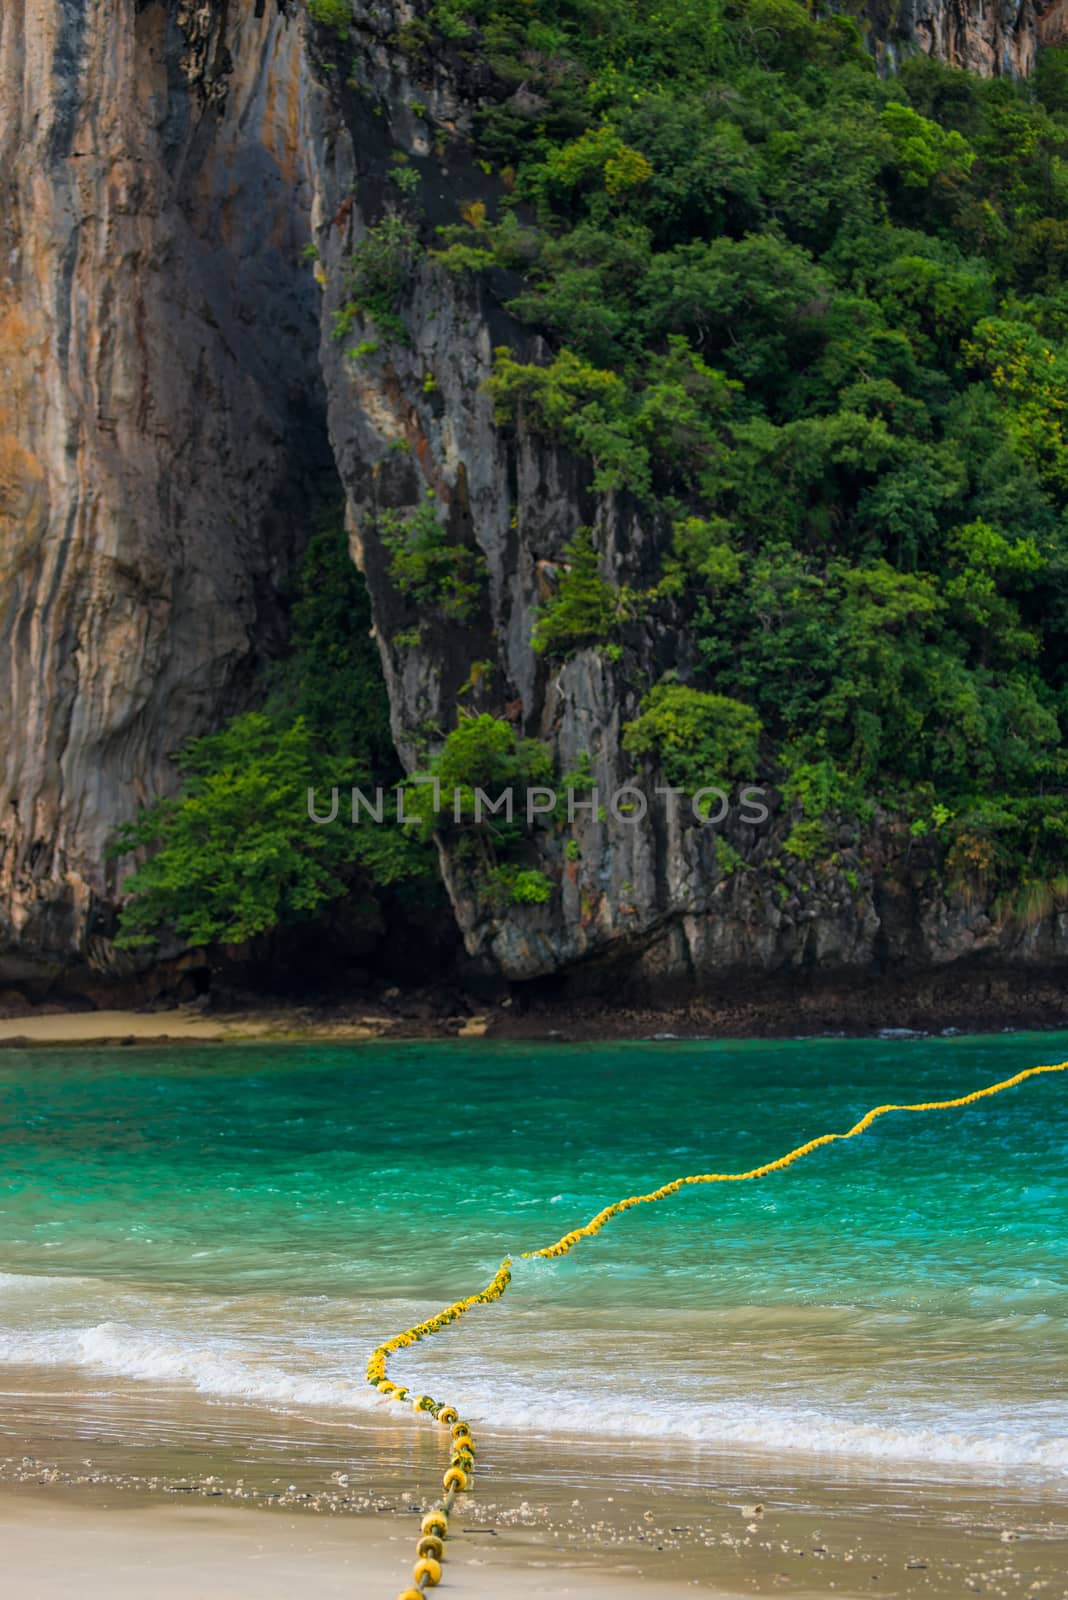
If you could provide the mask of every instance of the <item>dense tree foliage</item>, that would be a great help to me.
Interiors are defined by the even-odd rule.
[[[388,705],[377,650],[370,636],[370,611],[365,587],[351,560],[343,531],[335,526],[315,535],[308,546],[293,621],[291,651],[277,674],[264,711],[237,716],[219,732],[191,742],[177,757],[184,784],[176,797],[160,800],[119,832],[114,855],[150,846],[155,852],[123,885],[127,898],[116,943],[125,949],[151,945],[169,931],[190,944],[239,943],[283,924],[305,919],[344,893],[408,879],[434,879],[429,848],[396,826],[351,826],[350,787],[397,783],[401,775],[389,731]],[[337,822],[320,826],[309,819],[307,792],[316,789],[316,812],[327,815],[332,788],[340,790]]]
[[[439,40],[492,66],[501,91],[485,102],[477,133],[503,184],[497,207],[468,206],[464,225],[442,230],[438,259],[457,273],[503,268],[523,283],[510,308],[548,339],[550,356],[534,365],[501,348],[489,386],[499,422],[554,437],[591,461],[595,487],[637,496],[665,530],[662,574],[644,604],[683,612],[703,666],[689,685],[649,686],[629,747],[678,765],[673,752],[704,738],[708,755],[740,733],[761,729],[761,757],[810,815],[886,804],[945,834],[959,881],[1050,882],[1068,825],[1060,723],[1066,712],[1068,613],[1068,64],[1062,52],[1045,51],[1033,82],[981,81],[918,56],[881,81],[853,23],[840,16],[820,19],[795,0],[678,0],[666,9],[626,0],[434,0],[421,49]],[[537,627],[535,647],[555,654],[598,633],[608,643],[617,615],[586,535],[569,581]]]

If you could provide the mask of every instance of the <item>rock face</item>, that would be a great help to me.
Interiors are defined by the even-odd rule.
[[[1063,0],[1047,0],[1037,7],[1037,37],[1039,46],[1057,46],[1068,42],[1068,7]]]
[[[347,491],[353,549],[368,578],[400,754],[414,768],[454,724],[458,696],[548,743],[560,774],[589,754],[602,800],[636,780],[649,792],[658,780],[620,752],[620,726],[638,710],[635,684],[688,661],[684,632],[634,624],[618,662],[590,650],[554,669],[529,648],[544,576],[579,526],[590,526],[610,577],[635,585],[653,579],[657,531],[627,497],[594,493],[584,465],[531,436],[497,429],[483,385],[498,343],[534,359],[539,345],[501,309],[515,286],[449,274],[424,253],[408,278],[401,308],[410,337],[352,357],[363,332],[335,339],[332,318],[345,301],[345,263],[388,205],[408,204],[427,237],[493,188],[464,139],[482,86],[470,64],[412,60],[396,42],[412,6],[354,1],[357,30],[341,65],[331,33],[282,0],[8,0],[0,16],[0,560],[0,677],[9,715],[0,829],[0,927],[9,977],[28,961],[114,966],[108,934],[117,884],[103,852],[114,826],[172,780],[172,752],[240,706],[280,637],[279,589],[292,569],[318,484],[336,468]],[[567,978],[579,988],[626,980],[635,993],[692,993],[744,973],[930,970],[971,956],[1048,966],[1068,952],[1068,918],[1051,913],[1028,928],[999,925],[986,904],[943,901],[919,848],[887,826],[864,841],[846,831],[832,867],[764,870],[789,825],[772,794],[765,823],[747,822],[737,807],[719,829],[702,828],[664,796],[641,818],[582,810],[572,848],[551,828],[534,835],[531,857],[557,886],[546,905],[493,907],[445,834],[441,865],[469,951],[507,979]],[[477,616],[463,625],[415,610],[393,584],[375,517],[415,507],[430,486],[451,531],[485,562]],[[1032,11],[919,1],[892,26],[931,51],[986,72],[1029,70],[1037,28]],[[310,238],[319,252],[314,273],[302,251]]]
[[[0,924],[9,972],[19,953],[63,961],[75,951],[105,963],[114,870],[102,858],[116,823],[172,781],[171,754],[241,704],[259,659],[278,645],[278,596],[306,524],[317,477],[330,468],[317,363],[318,290],[299,254],[308,237],[311,147],[306,119],[320,92],[309,77],[299,29],[275,5],[137,4],[133,0],[18,0],[0,8],[0,691],[7,718],[0,818]]]
[[[988,4],[970,0],[867,0],[864,14],[869,44],[882,70],[892,70],[902,58],[917,51],[981,76],[1028,77],[1033,70],[1039,46],[1063,44],[1068,38],[1068,5],[1065,0],[997,0]]]
[[[1037,45],[1055,41],[1064,0],[995,0],[991,3],[978,3],[974,0],[869,0],[866,12],[871,43],[881,64],[890,69],[903,55],[918,51],[982,76],[1028,76],[1033,69]]]

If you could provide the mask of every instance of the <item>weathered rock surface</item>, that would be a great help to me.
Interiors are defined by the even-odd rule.
[[[170,755],[242,702],[260,659],[278,644],[278,591],[291,570],[317,476],[329,465],[316,360],[318,289],[301,258],[310,204],[308,115],[320,93],[309,75],[298,26],[275,5],[135,4],[133,0],[18,0],[0,7],[0,692],[6,718],[0,818],[0,940],[10,952],[63,960],[76,951],[103,962],[115,870],[103,856],[116,824],[173,781]]]
[[[0,917],[9,973],[24,959],[114,964],[107,932],[117,884],[103,851],[113,827],[171,779],[170,754],[241,704],[281,628],[277,592],[293,565],[316,480],[331,453],[348,494],[353,549],[368,577],[400,754],[413,768],[454,723],[458,694],[549,743],[561,774],[589,752],[602,799],[636,779],[651,791],[657,775],[637,772],[618,744],[643,682],[687,661],[687,637],[670,623],[632,626],[619,662],[588,650],[555,670],[529,648],[541,573],[581,525],[591,526],[609,574],[631,584],[653,577],[657,531],[627,498],[593,493],[586,467],[539,440],[498,430],[483,386],[497,343],[536,358],[538,344],[501,309],[514,286],[452,275],[422,256],[401,305],[410,341],[387,341],[358,361],[331,332],[349,254],[400,192],[389,176],[399,153],[418,181],[410,202],[426,236],[493,189],[465,139],[482,85],[477,69],[442,56],[414,63],[395,37],[412,6],[353,0],[358,29],[342,60],[330,35],[282,0],[8,0],[0,16],[0,532],[0,682],[9,711],[0,830]],[[865,841],[848,833],[829,866],[767,867],[789,825],[772,796],[769,822],[702,829],[664,800],[639,822],[584,811],[570,853],[558,830],[537,834],[532,856],[558,887],[547,905],[494,909],[444,836],[442,868],[469,951],[509,979],[540,979],[564,972],[593,988],[626,977],[634,993],[699,992],[740,973],[931,971],[963,960],[1048,968],[1068,954],[1068,917],[1052,913],[1027,928],[996,919],[987,904],[943,899],[921,851],[887,825]],[[463,625],[415,612],[391,581],[374,514],[415,505],[433,487],[453,534],[483,556],[487,578],[477,618]],[[1039,26],[1031,9],[914,2],[881,30],[983,72],[1028,71]],[[322,293],[300,251],[310,235],[318,248]]]
[[[890,69],[903,55],[918,51],[982,76],[1028,76],[1033,69],[1038,43],[1052,42],[1062,25],[1059,20],[1065,0],[993,0],[992,4],[970,0],[868,0],[867,13],[870,41],[880,64]]]

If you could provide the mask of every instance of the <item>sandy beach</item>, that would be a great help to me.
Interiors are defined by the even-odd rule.
[[[176,1009],[156,1013],[141,1013],[124,1010],[103,1010],[91,1012],[58,1012],[0,1018],[0,1043],[15,1044],[65,1045],[133,1040],[174,1039],[182,1042],[213,1041],[259,1036],[267,1032],[268,1024],[259,1020],[235,1021],[201,1017],[192,1011]]]
[[[43,1497],[35,1503],[22,1494],[0,1497],[0,1538],[4,1542],[6,1582],[25,1600],[64,1600],[75,1591],[89,1600],[141,1600],[147,1594],[167,1600],[290,1600],[297,1593],[349,1600],[393,1595],[403,1584],[409,1543],[392,1519],[336,1521],[327,1526],[306,1517],[187,1506],[91,1509]],[[492,1561],[482,1553],[484,1544],[461,1533],[451,1543],[446,1577],[437,1593],[486,1598],[506,1592],[552,1600],[609,1600],[609,1596],[638,1600],[680,1600],[695,1589],[684,1580],[644,1580],[620,1565],[602,1564],[599,1571],[572,1557],[555,1560],[538,1545],[494,1550]]]
[[[390,1019],[376,1015],[344,1022],[317,1024],[290,1010],[202,1015],[192,1009],[180,1007],[159,1011],[110,1010],[36,1013],[0,1018],[0,1046],[47,1045],[234,1042],[243,1040],[344,1039],[362,1040],[380,1037],[391,1028]],[[469,1038],[478,1033],[477,1018],[456,1030]]]
[[[682,1600],[685,1595],[895,1595],[906,1599],[972,1593],[1062,1598],[1068,1587],[1068,1493],[1052,1484],[1045,1490],[906,1471],[878,1476],[841,1462],[783,1462],[765,1454],[721,1453],[648,1441],[560,1440],[482,1428],[477,1492],[458,1502],[441,1595],[501,1596]],[[70,1373],[8,1372],[0,1434],[0,1535],[12,1591],[35,1600],[58,1600],[76,1588],[90,1600],[143,1596],[291,1600],[295,1592],[389,1600],[406,1585],[420,1512],[432,1503],[442,1445],[434,1431],[391,1411],[344,1421],[325,1408],[292,1415],[127,1384],[105,1390]]]
[[[687,1508],[650,1493],[656,1509],[645,1546],[594,1515],[603,1505],[586,1504],[590,1526],[584,1539],[555,1524],[536,1529],[492,1524],[503,1508],[484,1508],[477,1517],[457,1514],[440,1594],[477,1597],[509,1595],[582,1600],[681,1600],[695,1592],[730,1597],[785,1593],[794,1597],[887,1594],[907,1599],[967,1593],[1064,1596],[1068,1569],[1068,1510],[1015,1504],[1011,1528],[1000,1528],[1005,1505],[963,1496],[955,1510],[878,1506],[860,1492],[853,1501],[810,1487],[820,1502],[789,1510],[771,1501],[756,1520],[736,1516],[733,1544],[692,1526],[663,1545],[666,1519],[686,1515]],[[140,1600],[145,1594],[183,1600],[291,1600],[295,1593],[388,1600],[405,1586],[416,1535],[416,1517],[400,1514],[317,1515],[310,1511],[237,1509],[222,1501],[172,1503],[97,1487],[80,1493],[27,1483],[0,1491],[0,1529],[9,1591],[32,1600],[61,1600],[76,1591],[91,1600]]]

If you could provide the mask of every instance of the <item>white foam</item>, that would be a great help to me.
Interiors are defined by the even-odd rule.
[[[610,1400],[552,1396],[551,1432],[622,1438],[672,1438],[715,1447],[737,1447],[888,1462],[925,1462],[1001,1472],[1016,1467],[1068,1476],[1068,1418],[1063,1407],[1052,1408],[1036,1425],[1008,1431],[1008,1416],[985,1415],[981,1418],[948,1408],[940,1419],[897,1426],[858,1415],[856,1406],[845,1407],[835,1414],[804,1407],[773,1408],[736,1401],[707,1405],[633,1403],[614,1389]],[[507,1425],[544,1432],[546,1426],[545,1402],[511,1397],[506,1408]],[[495,1422],[502,1420],[485,1401],[463,1407],[467,1416]],[[463,1405],[463,1394],[454,1390],[453,1398]]]
[[[79,1278],[30,1274],[13,1274],[0,1271],[0,1293],[21,1293],[52,1289],[76,1285],[85,1281]]]
[[[709,1379],[691,1371],[682,1389],[665,1366],[661,1379],[618,1370],[619,1350],[600,1351],[596,1368],[608,1381],[578,1389],[560,1385],[560,1373],[531,1371],[527,1351],[514,1351],[526,1374],[523,1384],[499,1337],[483,1344],[488,1329],[480,1328],[476,1344],[404,1353],[391,1374],[400,1381],[449,1395],[472,1420],[508,1430],[613,1439],[650,1439],[890,1464],[925,1463],[983,1474],[1015,1472],[1068,1477],[1068,1406],[1050,1397],[1015,1405],[996,1390],[959,1392],[926,1385],[892,1400],[883,1385],[883,1402],[801,1387],[777,1397],[700,1392]],[[363,1361],[384,1330],[404,1326],[415,1312],[404,1302],[338,1306],[326,1302],[311,1320],[308,1302],[266,1302],[257,1296],[221,1304],[129,1290],[119,1295],[104,1281],[0,1274],[0,1292],[7,1308],[0,1330],[0,1363],[64,1368],[268,1406],[319,1406],[349,1412],[383,1409],[386,1403],[362,1381]],[[40,1290],[44,1305],[34,1302],[30,1290]]]
[[[169,1339],[161,1334],[105,1321],[90,1327],[59,1332],[0,1332],[0,1362],[32,1366],[73,1367],[122,1378],[190,1388],[204,1394],[271,1404],[321,1405],[363,1410],[380,1402],[362,1380],[287,1369],[255,1358],[257,1353],[224,1344]]]

